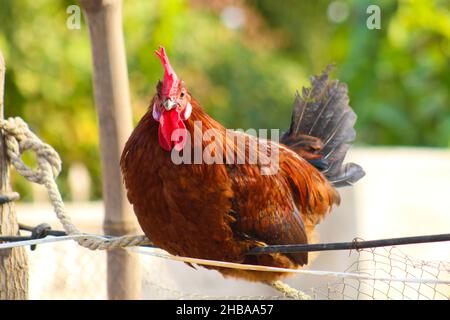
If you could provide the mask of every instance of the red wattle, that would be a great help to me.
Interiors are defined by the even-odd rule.
[[[160,123],[158,133],[158,137],[160,145],[165,151],[171,151],[174,147],[178,152],[183,148],[186,142],[186,128],[182,120],[181,120],[179,112],[175,108],[168,111],[163,111],[159,120]],[[178,136],[179,137],[177,141],[172,141],[171,139],[173,132],[178,129],[183,130]]]

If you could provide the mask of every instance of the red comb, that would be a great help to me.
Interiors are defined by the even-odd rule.
[[[158,51],[157,49],[155,52],[156,54],[160,59],[163,65],[164,69],[164,78],[163,83],[162,94],[167,97],[171,96],[171,93],[175,91],[178,80],[178,78],[172,67],[170,63],[167,55],[165,51],[164,47],[160,46]]]

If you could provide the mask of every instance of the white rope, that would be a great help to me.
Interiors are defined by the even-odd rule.
[[[128,250],[136,253],[179,262],[186,262],[194,264],[244,270],[270,272],[292,273],[315,276],[330,276],[340,278],[351,278],[365,280],[371,280],[389,282],[419,283],[430,284],[443,284],[450,285],[450,281],[435,279],[399,278],[395,277],[391,278],[370,276],[365,274],[345,272],[341,272],[318,270],[293,269],[243,264],[220,261],[194,258],[177,256],[172,255],[163,250],[158,248],[130,247]],[[23,246],[47,244],[71,240],[77,240],[81,238],[102,241],[111,241],[112,239],[93,234],[81,234],[56,237],[50,237],[23,241],[0,243],[0,250]]]
[[[282,293],[285,297],[297,300],[311,300],[311,296],[308,295],[301,291],[296,289],[281,281],[271,281],[273,282],[268,282],[266,283],[274,289]]]
[[[385,281],[417,283],[438,284],[446,284],[450,285],[450,281],[435,279],[400,278],[394,278],[378,277],[357,273],[340,272],[316,270],[294,269],[283,268],[254,265],[234,263],[221,261],[175,256],[169,254],[158,248],[151,248],[135,247],[133,248],[126,248],[130,251],[161,258],[190,263],[195,264],[212,266],[236,269],[256,271],[292,273],[316,276],[329,276],[341,278],[353,278],[367,280]]]
[[[124,236],[107,239],[100,239],[97,237],[91,237],[79,236],[83,234],[72,222],[65,210],[65,207],[57,185],[55,179],[59,174],[61,170],[61,161],[57,152],[49,145],[41,141],[35,134],[31,132],[26,123],[19,117],[0,120],[0,127],[3,131],[5,138],[7,154],[10,162],[20,174],[30,181],[36,183],[44,185],[47,189],[50,201],[58,218],[68,235],[77,235],[74,239],[82,246],[94,250],[102,250],[151,243],[145,235],[134,236]],[[34,171],[24,163],[21,158],[22,153],[27,150],[31,150],[35,152],[37,158],[38,168]]]

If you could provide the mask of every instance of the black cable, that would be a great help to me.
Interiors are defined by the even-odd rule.
[[[20,195],[16,192],[8,192],[10,193],[6,193],[0,194],[0,205],[2,205],[10,202],[17,201],[19,198],[20,200]]]
[[[19,223],[19,230],[22,230],[31,232],[31,236],[0,236],[0,242],[16,242],[25,241],[44,238],[50,235],[53,236],[63,236],[68,234],[63,231],[52,230],[50,225],[46,223],[42,223],[34,227],[32,227]],[[36,249],[36,244],[30,246],[32,251]]]
[[[50,225],[43,223],[45,224],[41,224],[35,227],[28,226],[23,224],[19,223],[19,229],[22,230],[26,231],[33,232],[33,230],[42,225],[44,225],[48,226],[47,231],[47,235],[56,236],[65,236],[68,234],[64,231],[54,230],[51,229]]]
[[[29,236],[0,236],[0,242],[17,242],[31,240],[31,237]]]
[[[281,245],[270,245],[263,247],[257,247],[252,249],[245,254],[250,255],[256,255],[274,253],[294,253],[320,251],[351,250],[358,250],[367,248],[371,248],[402,245],[439,242],[450,241],[450,234],[439,234],[433,235],[393,238],[363,241],[356,238],[351,242],[326,243],[316,244],[303,244]],[[49,224],[44,223],[33,227],[19,224],[19,229],[31,232],[32,236],[0,236],[0,242],[15,242],[43,238],[47,236],[64,236],[68,234],[64,231],[52,230]],[[145,247],[155,247],[150,244],[141,246]],[[102,236],[108,238],[113,236]],[[34,250],[35,246],[31,248]]]
[[[390,246],[437,242],[450,241],[450,234],[439,234],[437,235],[432,235],[408,237],[383,239],[376,240],[362,241],[355,239],[351,242],[332,243],[312,244],[273,245],[254,248],[247,252],[247,255],[253,255],[273,253],[296,253],[301,252],[322,251],[345,250],[358,250],[366,248],[370,248]]]

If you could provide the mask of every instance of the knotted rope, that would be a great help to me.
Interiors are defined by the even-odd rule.
[[[19,117],[0,120],[0,129],[2,129],[5,137],[6,151],[10,162],[18,172],[28,180],[35,183],[44,185],[47,189],[49,198],[55,213],[68,235],[82,235],[82,233],[72,222],[65,209],[64,203],[55,180],[61,170],[61,160],[57,152],[49,145],[40,140],[29,128],[27,124]],[[89,237],[84,238],[82,237],[74,239],[82,246],[94,250],[101,250],[140,245],[151,243],[145,235],[136,236],[125,236],[101,239]],[[33,170],[22,161],[21,155],[27,150],[31,150],[36,154],[37,162],[37,169]]]
[[[298,300],[311,300],[311,297],[305,293],[292,287],[285,283],[281,281],[275,281],[271,282],[267,282],[268,285],[281,293],[287,298]]]
[[[18,172],[28,180],[35,183],[44,185],[47,190],[49,198],[55,213],[68,235],[84,235],[72,222],[65,210],[64,203],[55,180],[61,171],[61,160],[58,154],[52,147],[41,140],[31,131],[26,123],[19,117],[14,118],[0,119],[0,128],[5,136],[6,150],[10,162]],[[98,239],[98,237],[91,237],[87,236],[73,239],[80,245],[92,250],[102,250],[142,245],[151,243],[149,239],[144,235],[128,235],[119,237]],[[266,283],[286,296],[284,297],[303,300],[311,298],[304,293],[291,287],[280,281]],[[33,170],[23,162],[21,156],[26,150],[31,150],[36,154],[37,160],[37,169]]]

